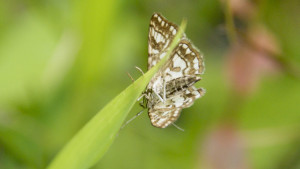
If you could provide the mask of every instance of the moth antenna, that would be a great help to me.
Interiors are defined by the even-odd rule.
[[[134,82],[135,81],[133,77],[127,72],[127,74],[132,81]]]
[[[142,69],[136,66],[134,67],[138,70],[144,75],[144,73]]]
[[[143,113],[144,110],[141,111],[134,116],[132,118],[125,122],[125,124],[122,124],[124,125],[120,128],[122,129],[127,125],[133,120]]]
[[[184,132],[184,129],[181,128],[174,123],[171,124],[181,131]]]

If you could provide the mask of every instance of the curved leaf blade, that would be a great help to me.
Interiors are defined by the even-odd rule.
[[[170,57],[171,53],[178,43],[180,38],[184,31],[186,25],[186,21],[184,19],[179,30],[172,43],[170,49],[166,55],[157,65],[152,68],[144,75],[138,79],[132,84],[123,91],[110,102],[91,119],[69,142],[54,159],[47,169],[83,169],[88,168],[94,165],[105,153],[111,145],[127,115],[135,103],[137,99],[145,88],[151,79],[154,75],[167,60]]]

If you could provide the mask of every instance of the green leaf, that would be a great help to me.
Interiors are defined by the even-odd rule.
[[[186,25],[186,21],[184,20],[181,25],[179,30],[170,47],[170,49],[164,58],[155,66],[151,69],[144,75],[138,79],[132,84],[123,91],[116,97],[111,101],[90,120],[69,142],[54,159],[52,163],[48,167],[48,169],[81,169],[88,168],[92,166],[101,159],[112,143],[120,128],[127,115],[132,108],[135,103],[137,99],[145,88],[153,76],[160,68],[167,61],[176,45],[178,44],[179,40],[183,33]]]

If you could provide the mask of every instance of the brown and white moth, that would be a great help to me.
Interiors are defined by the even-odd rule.
[[[200,53],[184,35],[180,39],[179,43],[172,52],[171,56],[164,66],[157,72],[151,80],[140,98],[144,98],[142,105],[143,107],[148,108],[148,112],[152,125],[159,128],[164,128],[173,123],[179,118],[182,109],[189,107],[193,104],[195,100],[203,96],[206,91],[202,88],[197,89],[194,84],[201,79],[199,76],[204,73],[204,64],[203,57]],[[155,65],[164,57],[169,49],[171,43],[179,29],[177,25],[169,21],[161,15],[157,13],[154,13],[150,21],[148,45],[148,69],[152,68]]]

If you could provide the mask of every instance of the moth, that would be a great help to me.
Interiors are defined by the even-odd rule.
[[[164,128],[175,122],[179,117],[182,109],[189,107],[193,104],[195,100],[201,97],[205,94],[205,90],[202,88],[197,88],[193,85],[202,78],[199,76],[204,73],[204,62],[203,57],[200,53],[186,37],[185,33],[181,38],[178,44],[172,52],[170,57],[162,67],[153,77],[147,86],[140,98],[144,98],[141,104],[144,108],[148,108],[148,114],[153,126],[160,128]],[[171,22],[170,22],[159,13],[154,13],[151,18],[150,23],[148,39],[148,70],[157,64],[166,54],[170,47],[171,43],[179,29],[177,25]]]

